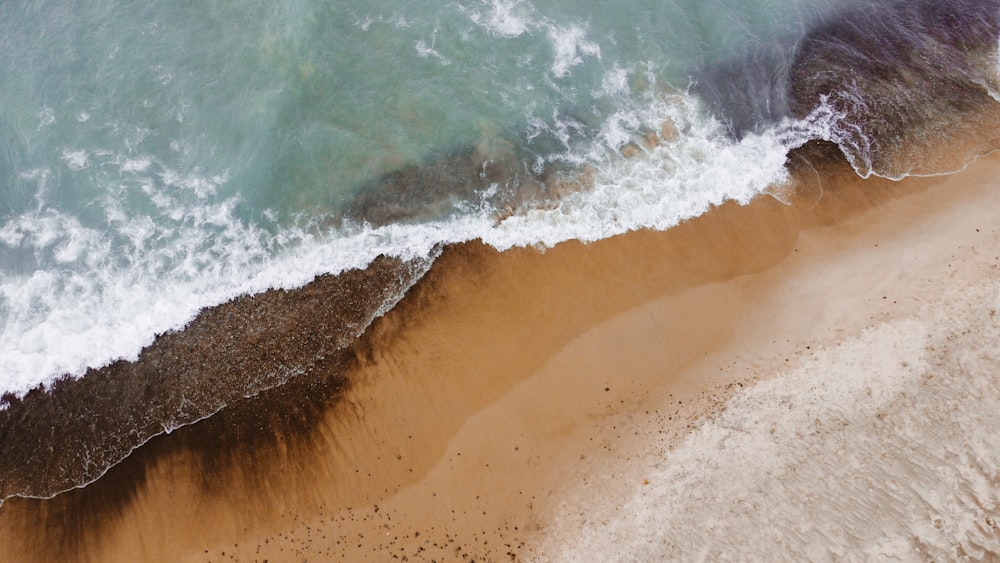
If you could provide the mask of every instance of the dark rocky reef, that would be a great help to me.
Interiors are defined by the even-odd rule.
[[[983,112],[995,112],[996,102],[988,91],[997,85],[996,55],[1000,30],[1000,4],[995,0],[911,0],[873,3],[846,11],[810,30],[800,42],[789,75],[789,110],[794,117],[805,118],[823,103],[839,116],[828,139],[837,143],[860,173],[874,172],[893,177],[913,172],[932,172],[937,163],[927,162],[929,156],[953,139],[977,134]]]
[[[336,390],[347,382],[337,379],[354,340],[383,308],[397,300],[421,272],[395,259],[379,258],[366,269],[320,276],[305,287],[291,291],[272,290],[256,295],[245,295],[223,304],[205,309],[185,329],[161,335],[133,362],[119,361],[100,369],[90,369],[81,379],[62,378],[48,389],[37,388],[21,398],[5,395],[6,410],[0,411],[0,499],[12,496],[47,496],[94,481],[136,448],[157,435],[211,416],[223,409],[238,412],[243,399],[290,383]],[[236,417],[247,432],[255,428],[254,418]],[[239,432],[233,432],[233,443],[239,443]]]
[[[421,165],[411,165],[383,176],[364,186],[360,193],[347,205],[344,215],[350,221],[378,226],[394,223],[423,221],[442,218],[454,214],[456,210],[487,209],[500,216],[508,215],[523,204],[544,201],[548,194],[547,182],[556,171],[551,166],[539,174],[530,168],[526,151],[514,140],[498,137],[429,160]]]
[[[788,99],[788,84],[795,46],[790,42],[774,43],[756,47],[743,57],[699,70],[697,80],[693,85],[693,91],[707,102],[710,111],[723,120],[731,136],[738,139],[749,133],[759,133],[789,115]]]
[[[899,177],[913,173],[931,173],[953,170],[958,164],[941,155],[941,148],[972,142],[961,149],[974,156],[1000,147],[1000,136],[994,132],[999,103],[991,94],[1000,91],[997,64],[998,37],[1000,33],[1000,3],[996,0],[900,0],[881,2],[869,2],[821,15],[800,36],[756,46],[739,59],[698,70],[693,90],[726,125],[735,139],[771,128],[784,117],[812,118],[822,131],[819,138],[836,143],[858,173]]]

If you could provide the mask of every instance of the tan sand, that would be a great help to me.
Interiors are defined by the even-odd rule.
[[[994,218],[1000,214],[1000,159],[987,157],[957,176],[891,182],[854,180],[840,173],[817,204],[805,198],[790,207],[763,196],[744,208],[730,203],[667,232],[638,232],[588,245],[565,243],[543,253],[528,248],[500,254],[474,243],[450,250],[398,308],[379,321],[368,336],[366,352],[345,399],[328,412],[322,424],[301,439],[280,441],[207,480],[182,449],[157,458],[145,468],[135,492],[113,510],[86,510],[100,501],[65,501],[55,517],[52,502],[11,500],[0,509],[0,543],[12,561],[46,560],[56,556],[98,561],[223,560],[496,560],[529,558],[554,541],[573,541],[573,525],[565,518],[566,506],[579,506],[581,490],[597,499],[620,499],[645,485],[642,470],[653,456],[681,442],[707,415],[717,412],[733,393],[784,364],[799,365],[816,349],[852,337],[892,316],[914,311],[966,271],[959,265],[1000,255]],[[985,270],[976,268],[963,283],[974,284]],[[550,526],[556,514],[562,514],[558,530]]]

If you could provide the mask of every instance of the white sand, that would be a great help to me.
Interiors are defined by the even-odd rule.
[[[693,371],[701,374],[723,364],[751,365],[764,380],[735,394],[723,409],[677,443],[656,434],[652,425],[631,447],[626,460],[577,470],[587,482],[568,493],[552,527],[541,536],[538,559],[558,561],[629,560],[949,560],[1000,556],[1000,284],[1000,237],[996,226],[1000,211],[1000,178],[993,158],[929,191],[887,204],[889,214],[926,214],[906,228],[891,228],[892,218],[881,211],[805,235],[800,241],[798,254],[773,271],[775,285],[760,313],[747,317],[742,328],[751,340],[740,339]],[[799,259],[844,234],[846,245],[817,259]],[[782,340],[791,358],[787,364],[766,340]]]

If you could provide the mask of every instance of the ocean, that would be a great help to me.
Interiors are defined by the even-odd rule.
[[[57,3],[11,1],[0,4],[0,394],[0,496],[47,496],[92,482],[150,438],[214,415],[240,400],[338,366],[353,341],[406,294],[447,246],[477,240],[501,250],[525,246],[544,249],[568,240],[591,242],[638,229],[668,229],[726,201],[748,202],[755,197],[789,198],[823,183],[810,154],[846,159],[859,176],[904,177],[952,172],[997,147],[999,5],[996,1],[757,0],[742,2],[675,0],[604,4],[548,0],[486,0],[458,3],[320,1],[149,3],[108,0]]]

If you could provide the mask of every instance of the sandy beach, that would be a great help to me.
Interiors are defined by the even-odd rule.
[[[499,253],[476,242],[450,248],[396,308],[377,321],[354,349],[346,390],[330,396],[323,411],[287,432],[260,423],[238,446],[214,450],[211,419],[154,439],[95,484],[47,500],[11,499],[0,508],[0,541],[7,561],[556,560],[739,557],[754,534],[765,534],[761,555],[864,558],[868,554],[920,555],[903,545],[917,537],[903,521],[923,515],[905,494],[865,495],[850,483],[869,483],[864,465],[847,478],[822,456],[844,459],[857,439],[892,435],[874,446],[888,475],[924,439],[950,441],[953,467],[965,467],[964,446],[975,449],[982,490],[952,512],[938,508],[937,540],[923,543],[924,555],[993,553],[998,541],[997,513],[1000,448],[980,435],[932,435],[901,419],[920,412],[920,383],[930,372],[984,382],[980,389],[951,397],[970,429],[998,422],[989,407],[1000,376],[995,338],[1000,242],[1000,158],[991,155],[955,175],[904,180],[859,179],[843,169],[823,173],[824,185],[785,204],[765,195],[744,206],[729,203],[665,232],[639,231],[587,245],[571,242],[543,251],[528,248]],[[809,496],[809,486],[796,487],[795,469],[815,482],[813,505],[850,497],[861,504],[821,510],[811,525],[828,529],[869,526],[874,532],[814,536],[789,526],[813,513],[788,511],[773,487]],[[810,388],[815,402],[794,399]],[[910,433],[878,428],[895,423]],[[773,442],[752,441],[758,430]]]

